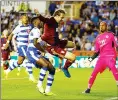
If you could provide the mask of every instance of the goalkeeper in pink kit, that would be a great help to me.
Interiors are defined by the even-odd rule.
[[[88,83],[88,88],[82,93],[90,93],[92,86],[95,80],[97,75],[100,72],[101,73],[108,67],[111,71],[116,81],[118,87],[118,71],[116,67],[115,68],[116,62],[116,55],[117,57],[116,52],[117,42],[116,42],[114,34],[111,32],[107,31],[107,26],[106,22],[102,21],[100,24],[100,33],[97,37],[95,41],[95,54],[91,57],[88,58],[89,63],[90,62],[95,58],[98,56],[98,59],[94,69],[91,75]]]

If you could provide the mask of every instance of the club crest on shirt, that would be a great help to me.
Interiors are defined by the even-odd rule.
[[[109,38],[108,34],[107,36],[106,34],[106,38]]]

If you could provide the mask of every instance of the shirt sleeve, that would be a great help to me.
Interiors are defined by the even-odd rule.
[[[39,19],[43,22],[51,25],[54,24],[55,26],[55,21],[53,17],[49,18],[46,18],[41,15],[40,14]]]
[[[14,35],[18,33],[20,28],[18,25],[12,32]]]
[[[97,40],[96,38],[95,45],[95,52],[99,52],[100,50],[99,45]]]
[[[39,38],[40,36],[40,30],[36,29],[34,30],[33,31],[33,37],[35,38]]]
[[[118,38],[116,36],[112,35],[112,41],[114,42],[114,46],[117,47],[118,47]]]

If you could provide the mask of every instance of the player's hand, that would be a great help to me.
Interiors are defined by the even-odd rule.
[[[88,58],[86,58],[83,63],[84,63],[84,65],[85,67],[89,68],[91,63]]]
[[[37,15],[40,15],[39,11],[37,10],[39,9],[34,9],[34,13]]]

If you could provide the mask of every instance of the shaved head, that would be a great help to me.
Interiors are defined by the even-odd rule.
[[[107,26],[107,23],[105,21],[101,21],[103,22],[100,22],[100,26],[102,24],[103,26],[103,24]]]
[[[107,31],[107,23],[105,21],[101,21],[103,22],[100,22],[100,32],[103,33],[106,31]]]

